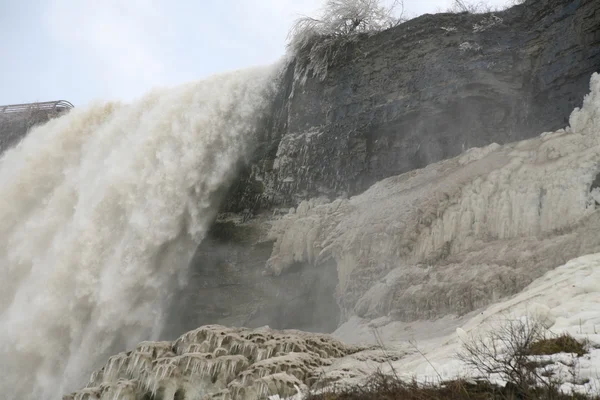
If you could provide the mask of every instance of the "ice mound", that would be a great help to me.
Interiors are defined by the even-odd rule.
[[[111,357],[102,369],[93,374],[86,388],[64,397],[64,400],[141,399],[148,395],[163,399],[203,398],[212,399],[256,399],[272,394],[292,396],[313,386],[320,378],[320,368],[331,364],[332,360],[360,351],[359,347],[345,345],[330,336],[291,330],[279,331],[263,328],[254,330],[243,328],[228,328],[216,325],[202,327],[183,335],[174,342],[142,342],[133,351],[121,353]]]

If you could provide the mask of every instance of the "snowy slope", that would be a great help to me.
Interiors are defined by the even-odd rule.
[[[295,331],[276,331],[264,328],[254,330],[208,326],[189,332],[174,342],[142,342],[133,351],[112,356],[105,367],[93,375],[87,388],[65,398],[78,400],[86,398],[105,399],[134,399],[145,393],[158,393],[165,398],[178,398],[182,396],[219,399],[260,399],[273,392],[288,395],[288,399],[299,400],[310,390],[327,389],[327,384],[343,385],[359,384],[375,372],[394,373],[401,377],[429,382],[476,375],[455,358],[464,341],[473,335],[483,335],[509,318],[529,318],[545,321],[554,333],[568,332],[578,339],[588,339],[593,346],[600,346],[600,335],[596,333],[600,327],[600,253],[575,259],[536,280],[517,296],[489,307],[465,320],[447,318],[432,322],[403,323],[386,321],[360,321],[355,317],[333,335],[362,341],[368,335],[380,337],[386,349],[346,345],[325,335]],[[600,350],[592,347],[589,354],[577,359],[576,355],[561,354],[549,357],[555,366],[554,371],[564,379],[564,390],[597,390],[600,386]],[[449,333],[458,323],[461,327]]]
[[[354,337],[373,337],[375,330],[382,339],[390,354],[400,358],[391,363],[397,374],[409,378],[416,377],[421,380],[434,381],[441,378],[448,379],[476,374],[457,359],[456,354],[461,350],[463,341],[467,341],[474,337],[485,336],[486,332],[504,323],[508,319],[529,318],[548,322],[549,330],[554,334],[568,333],[580,340],[589,340],[591,345],[590,353],[580,358],[570,355],[562,355],[554,357],[566,382],[565,387],[579,386],[579,390],[597,390],[600,386],[600,349],[593,346],[600,346],[600,253],[574,259],[537,279],[519,294],[510,299],[493,305],[466,320],[448,318],[438,322],[447,329],[441,336],[431,338],[433,324],[424,322],[413,324],[411,332],[400,339],[403,327],[401,323],[385,321],[373,322],[353,320],[339,329],[335,335],[347,339],[355,332]],[[345,379],[349,383],[356,383],[379,368],[385,372],[392,372],[390,364],[373,360],[370,368],[365,369],[365,363],[360,361],[361,352],[340,360],[329,367],[327,372],[338,377],[342,369],[351,370],[353,379]],[[572,370],[580,380],[590,380],[583,385],[580,381],[569,383]],[[457,327],[456,332],[448,333],[451,327]]]

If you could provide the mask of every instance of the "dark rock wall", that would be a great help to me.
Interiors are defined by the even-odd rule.
[[[360,193],[378,180],[454,156],[466,149],[496,142],[501,144],[531,137],[540,133],[564,127],[573,108],[581,104],[592,73],[600,70],[600,0],[535,0],[492,15],[447,14],[425,15],[382,33],[360,39],[356,44],[345,49],[346,57],[331,67],[326,80],[310,79],[304,84],[293,82],[293,73],[288,72],[283,92],[292,94],[283,101],[278,98],[271,126],[266,126],[271,142],[256,153],[255,161],[242,177],[237,187],[253,188],[250,196],[231,196],[226,204],[229,210],[268,208],[275,205],[295,205],[302,199],[322,195],[333,197]]]
[[[214,224],[208,236],[198,249],[193,260],[187,287],[174,295],[168,323],[164,333],[165,337],[172,338],[206,323],[219,323],[231,326],[259,327],[267,325],[275,329],[297,329],[316,332],[332,332],[340,321],[340,312],[335,296],[337,281],[337,271],[335,263],[317,269],[300,262],[279,276],[263,276],[264,266],[272,251],[273,241],[263,240],[267,225],[264,220],[239,224],[229,221],[220,221]]]

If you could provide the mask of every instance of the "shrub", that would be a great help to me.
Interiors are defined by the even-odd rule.
[[[523,4],[526,0],[508,0],[504,7],[493,6],[489,3],[485,1],[453,0],[450,7],[445,11],[451,13],[460,13],[479,14],[502,11],[503,9],[517,5]]]
[[[463,343],[463,349],[458,355],[459,359],[479,372],[487,376],[496,374],[506,381],[511,383],[522,390],[529,388],[542,378],[536,374],[536,366],[532,365],[529,358],[531,345],[544,338],[545,328],[540,324],[526,319],[525,321],[519,320],[509,320],[503,325],[492,331],[486,337],[475,337]]]
[[[588,353],[587,347],[587,343],[579,341],[567,334],[563,334],[553,338],[543,338],[531,344],[529,351],[530,355],[550,355],[560,353],[575,353],[579,357],[580,357]]]
[[[394,0],[391,5],[387,7],[381,3],[381,0],[327,0],[319,18],[303,17],[296,20],[288,35],[288,47],[296,59],[297,77],[305,80],[310,73],[322,80],[326,78],[328,68],[341,59],[349,46],[353,44],[360,35],[381,31],[399,24],[402,20],[403,4],[402,0]],[[401,16],[395,16],[399,11]]]
[[[447,12],[456,13],[464,13],[477,14],[486,13],[494,11],[498,11],[498,9],[493,8],[490,4],[483,1],[475,2],[464,0],[453,0],[451,5]]]
[[[414,381],[406,382],[395,377],[379,373],[374,375],[370,381],[363,385],[325,393],[309,395],[306,400],[512,400],[523,399],[566,400],[598,400],[597,397],[578,394],[565,394],[560,392],[555,388],[532,388],[526,393],[515,393],[510,386],[502,387],[484,380],[470,381],[460,379],[443,382],[439,384],[420,384]]]
[[[574,398],[572,397],[563,397],[558,388],[563,383],[553,377],[550,367],[553,362],[536,360],[531,356],[548,355],[560,353],[574,353],[580,356],[587,353],[586,344],[578,341],[570,335],[564,334],[552,338],[548,329],[541,323],[527,319],[508,320],[505,324],[489,333],[486,337],[476,337],[463,343],[463,351],[459,353],[459,359],[485,376],[497,375],[507,382],[507,386],[512,387],[514,392],[525,398],[539,398],[539,392],[544,393],[545,398]]]
[[[329,382],[328,389],[321,393],[309,395],[306,400],[476,400],[538,400],[600,400],[596,394],[564,393],[560,391],[561,382],[550,379],[543,369],[543,365],[531,358],[532,356],[549,355],[563,352],[581,355],[587,353],[586,345],[567,334],[551,337],[547,328],[541,323],[528,319],[508,320],[499,327],[485,336],[467,339],[463,344],[463,349],[458,356],[464,363],[473,367],[485,376],[480,379],[466,379],[460,377],[454,380],[444,381],[429,384],[412,381],[408,382],[399,378],[390,362],[393,374],[389,375],[380,372],[373,375],[364,384],[350,387],[337,388]],[[506,386],[501,386],[490,382],[492,375],[501,376],[506,382]],[[383,349],[380,337],[376,336],[378,342]]]

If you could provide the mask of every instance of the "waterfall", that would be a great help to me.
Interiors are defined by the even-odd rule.
[[[0,315],[0,388],[4,399],[52,399],[83,385],[93,369],[105,363],[110,354],[131,348],[141,340],[157,340],[162,329],[170,291],[184,280],[189,261],[218,209],[218,195],[232,178],[238,165],[251,151],[260,118],[274,92],[278,68],[268,67],[235,72],[175,88],[153,91],[132,104],[98,103],[84,109],[74,109],[66,115],[31,130],[26,138],[0,157]]]

